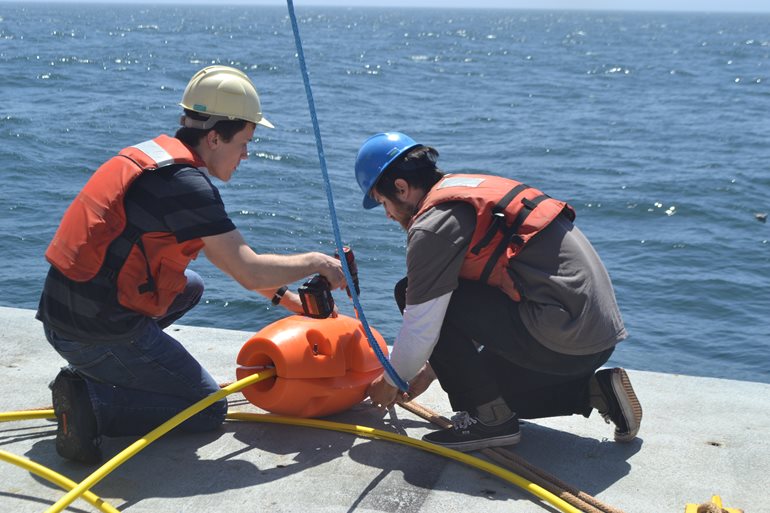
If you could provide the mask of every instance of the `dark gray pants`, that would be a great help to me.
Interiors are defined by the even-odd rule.
[[[442,387],[448,395],[454,411],[468,411],[474,414],[476,406],[502,396],[519,418],[529,419],[576,414],[588,415],[591,411],[589,403],[589,379],[609,358],[614,348],[593,355],[576,356],[557,353],[537,342],[523,325],[517,304],[498,289],[475,281],[462,280],[452,296],[438,341],[429,360]],[[395,287],[396,302],[403,312],[407,281],[405,277]]]

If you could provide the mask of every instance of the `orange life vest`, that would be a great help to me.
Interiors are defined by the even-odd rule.
[[[89,281],[101,274],[117,285],[118,301],[122,306],[151,317],[157,317],[165,314],[172,301],[186,286],[184,270],[204,245],[200,238],[177,244],[174,234],[163,232],[141,232],[127,223],[124,201],[131,184],[143,173],[171,165],[206,166],[196,154],[179,140],[165,135],[124,149],[97,169],[65,212],[59,227],[45,254],[46,259],[67,278],[79,282]],[[125,239],[124,249],[110,249],[113,242],[119,238]]]
[[[567,203],[553,199],[538,190],[511,179],[488,175],[452,174],[444,177],[428,192],[411,221],[410,226],[427,210],[441,203],[452,201],[461,201],[471,204],[476,212],[476,227],[460,271],[460,278],[484,282],[499,288],[515,301],[521,299],[507,265],[534,236],[546,227],[562,212],[573,221],[576,213]]]

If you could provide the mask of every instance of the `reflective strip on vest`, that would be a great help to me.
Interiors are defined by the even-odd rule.
[[[486,180],[482,177],[473,178],[471,177],[454,177],[450,175],[443,179],[436,189],[443,189],[449,187],[477,187]]]
[[[133,146],[131,148],[135,148],[144,153],[151,159],[156,162],[158,169],[175,163],[175,159],[166,150],[153,140],[149,140]]]

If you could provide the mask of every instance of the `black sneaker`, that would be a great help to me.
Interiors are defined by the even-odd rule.
[[[423,436],[423,440],[434,444],[464,452],[492,447],[511,445],[518,443],[521,437],[517,418],[514,414],[509,420],[499,425],[492,426],[485,424],[478,419],[465,412],[459,412],[451,418],[453,426],[444,430],[433,432]]]
[[[615,424],[614,439],[618,442],[630,442],[635,438],[639,430],[642,417],[642,407],[633,389],[626,371],[622,368],[602,369],[594,374],[608,406],[608,411],[598,411],[609,425],[610,421]]]
[[[63,368],[50,385],[52,393],[53,407],[57,422],[56,449],[58,454],[64,458],[89,464],[98,462],[102,460],[101,451],[99,447],[100,437],[98,436],[96,419],[84,380],[68,368]]]

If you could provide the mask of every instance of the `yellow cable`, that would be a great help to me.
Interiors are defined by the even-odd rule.
[[[319,420],[250,413],[229,413],[226,418],[233,420],[284,424],[346,432],[351,434],[397,442],[458,461],[496,476],[517,486],[543,500],[565,513],[581,513],[581,511],[545,489],[502,467],[464,453],[398,434],[363,426]],[[246,387],[275,375],[275,369],[269,369],[235,382],[184,410],[122,451],[72,489],[69,492],[45,512],[48,513],[59,513],[82,495],[87,499],[88,490],[123,463],[147,446],[190,417],[219,400]],[[0,422],[19,420],[41,419],[54,418],[52,409],[0,413]]]
[[[6,461],[24,469],[66,490],[73,488],[78,484],[62,475],[44,466],[25,458],[0,450],[0,460]],[[83,499],[90,503],[104,513],[120,513],[120,511],[90,491],[86,491],[83,495]]]
[[[8,422],[22,420],[45,419],[54,418],[54,413],[52,409],[43,409],[39,410],[16,411],[0,413],[0,422]]]
[[[239,391],[246,387],[275,375],[275,369],[269,369],[263,372],[253,374],[230,385],[221,389],[182,411],[119,453],[81,482],[47,510],[46,513],[60,513],[80,496],[100,481],[120,465],[175,427],[212,404],[228,395]]]
[[[263,414],[237,412],[228,414],[227,418],[231,420],[252,421],[285,424],[339,431],[362,436],[387,440],[410,446],[464,463],[470,466],[487,472],[511,483],[549,503],[564,513],[581,513],[581,511],[543,488],[510,471],[489,462],[461,452],[398,434],[369,427],[313,419],[297,418]]]

